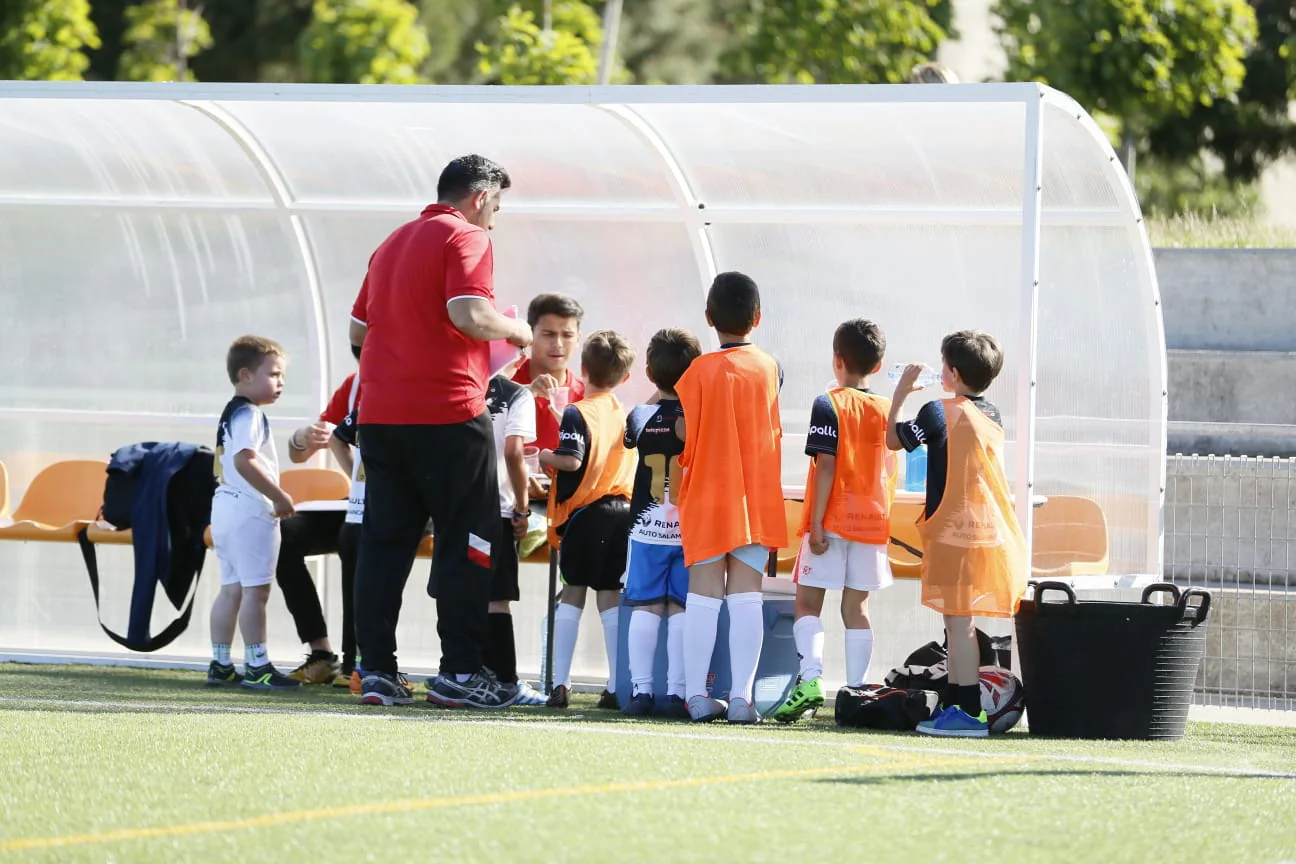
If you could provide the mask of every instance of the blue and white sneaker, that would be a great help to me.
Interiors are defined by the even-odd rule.
[[[988,718],[984,710],[975,718],[970,716],[957,706],[950,706],[939,712],[926,721],[920,722],[915,729],[920,733],[934,736],[947,737],[984,738],[989,736]]]
[[[517,684],[517,695],[512,704],[513,706],[532,707],[544,707],[548,701],[545,695],[534,688],[527,682],[519,680]]]

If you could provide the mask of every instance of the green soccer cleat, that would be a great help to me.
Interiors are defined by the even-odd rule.
[[[802,681],[799,677],[797,684],[790,694],[771,715],[774,720],[783,723],[792,723],[801,718],[806,712],[816,710],[824,705],[825,699],[822,687],[821,678],[816,677],[808,681]]]

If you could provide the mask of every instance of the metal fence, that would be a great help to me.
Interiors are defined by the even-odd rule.
[[[1296,710],[1296,532],[1296,459],[1201,456],[1175,456],[1168,458],[1165,518],[1165,577],[1178,586],[1209,588],[1212,596],[1206,652],[1194,695],[1197,703]]]

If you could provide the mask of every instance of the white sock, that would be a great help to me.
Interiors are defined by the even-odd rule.
[[[615,694],[617,685],[618,636],[620,608],[615,606],[600,613],[607,657],[609,671],[607,689],[609,693]]]
[[[570,675],[579,629],[582,610],[578,607],[560,602],[556,607],[554,630],[554,670],[553,685],[570,687]]]
[[[231,661],[231,646],[228,644],[212,643],[213,660],[217,663],[223,665],[230,665]]]
[[[800,659],[800,668],[799,673],[802,680],[807,681],[823,676],[824,628],[821,618],[817,616],[807,616],[794,621],[793,632],[796,649]]]
[[[722,604],[722,599],[689,593],[687,597],[683,637],[683,649],[686,699],[708,695],[707,682],[717,633],[719,612]]]
[[[757,591],[729,595],[726,599],[729,615],[729,638],[731,677],[730,700],[741,698],[751,704],[754,681],[761,651],[764,627],[762,594]]]
[[[845,655],[847,675],[847,685],[851,687],[859,687],[864,684],[868,673],[873,645],[873,635],[871,629],[845,629]]]
[[[637,608],[632,611],[629,623],[627,643],[629,671],[633,687],[632,696],[644,693],[651,695],[653,691],[653,677],[655,653],[661,620],[661,616],[646,609]]]
[[[667,619],[667,651],[668,661],[667,672],[668,696],[685,697],[685,670],[684,649],[685,617],[683,613],[677,613]]]
[[[265,643],[254,643],[245,646],[245,655],[246,665],[256,667],[267,665],[269,662],[268,654]]]

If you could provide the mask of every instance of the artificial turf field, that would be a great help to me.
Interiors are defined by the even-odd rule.
[[[230,862],[432,860],[465,861],[959,861],[1213,861],[1296,862],[1296,729],[1194,723],[1181,743],[1047,741],[1019,731],[981,741],[927,739],[918,735],[841,731],[828,716],[790,728],[767,724],[753,729],[635,720],[593,709],[593,697],[578,696],[569,711],[454,712],[419,703],[406,708],[368,709],[342,690],[314,686],[292,695],[204,689],[200,673],[0,664],[0,861]]]

